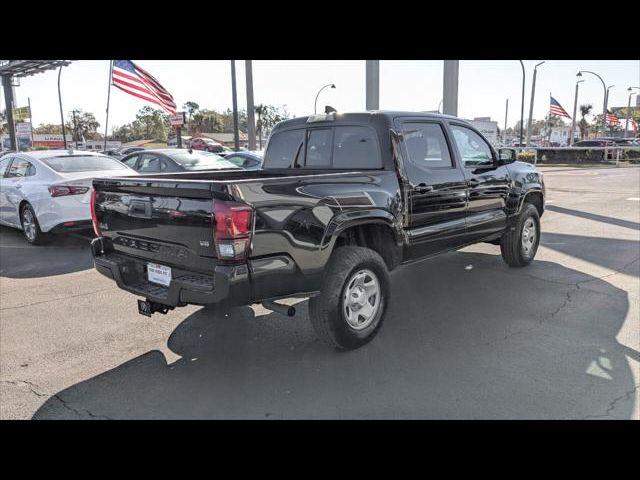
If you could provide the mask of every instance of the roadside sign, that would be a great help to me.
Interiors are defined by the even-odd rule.
[[[31,118],[30,108],[27,106],[23,107],[20,107],[14,108],[13,112],[14,120],[15,122],[19,122],[24,120],[27,118]]]
[[[185,112],[177,112],[175,116],[170,117],[171,126],[176,127],[182,127],[185,123]]]
[[[30,138],[31,136],[31,123],[29,122],[23,122],[21,123],[16,123],[16,133],[18,137],[23,138]]]

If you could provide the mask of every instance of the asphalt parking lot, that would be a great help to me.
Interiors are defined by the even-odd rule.
[[[373,342],[358,350],[340,354],[318,342],[308,321],[306,301],[299,302],[297,316],[289,319],[255,306],[222,311],[190,306],[150,318],[138,315],[134,297],[94,271],[86,238],[63,236],[47,247],[29,247],[18,232],[0,226],[0,419],[210,418],[214,419],[373,418],[396,419],[580,419],[589,418],[640,419],[640,168],[577,169],[565,167],[545,167],[548,205],[542,220],[543,239],[535,263],[524,269],[510,269],[501,259],[498,246],[482,244],[393,271],[392,298],[386,324]]]

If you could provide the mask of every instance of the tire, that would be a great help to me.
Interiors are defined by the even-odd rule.
[[[30,204],[26,203],[22,207],[20,211],[20,218],[23,234],[26,240],[33,245],[42,245],[46,243],[50,240],[50,235],[41,231],[37,218]]]
[[[523,267],[531,263],[535,256],[540,240],[540,222],[538,210],[533,204],[525,203],[519,216],[515,226],[507,231],[503,236],[500,244],[503,260],[511,267]],[[533,234],[531,227],[534,226]],[[526,240],[523,242],[523,235]]]
[[[325,343],[340,350],[351,350],[361,347],[373,339],[382,326],[389,300],[389,274],[385,263],[379,254],[369,248],[346,246],[334,250],[325,270],[319,295],[309,300],[309,314],[312,325],[319,338]],[[345,295],[352,301],[345,303]]]

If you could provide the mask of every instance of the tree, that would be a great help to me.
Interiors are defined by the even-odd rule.
[[[585,117],[590,113],[593,107],[591,104],[584,104],[579,106],[581,118],[578,124],[580,130],[581,136],[581,141],[588,137],[589,124]]]
[[[57,124],[41,124],[37,127],[33,127],[33,134],[62,134],[62,129],[61,125]]]
[[[95,118],[94,114],[89,112],[84,112],[81,110],[75,110],[76,114],[74,119],[73,111],[68,114],[67,119],[66,126],[70,131],[74,133],[74,141],[81,141],[83,138],[93,140],[97,140],[101,138],[101,136],[97,131],[100,125]]]
[[[0,135],[5,133],[6,127],[6,110],[4,110],[0,112]]]
[[[269,105],[260,104],[255,107],[255,111],[257,116],[256,128],[259,136],[259,140],[260,148],[262,148],[262,137],[265,132],[268,134],[273,127],[278,123],[289,118],[289,113],[286,108],[286,104],[280,107]]]

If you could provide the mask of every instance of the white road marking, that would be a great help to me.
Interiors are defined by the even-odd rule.
[[[626,200],[633,201],[640,201],[640,197],[629,197],[631,198],[627,198]]]

